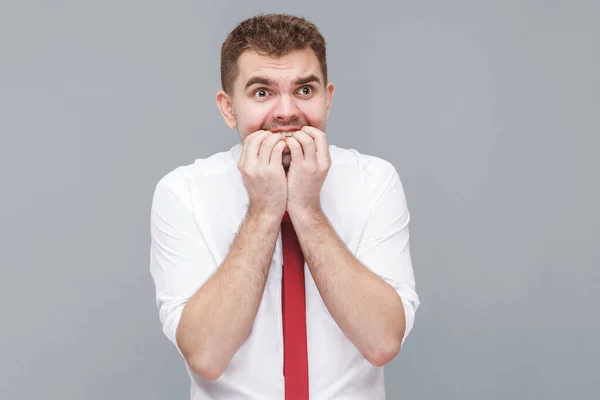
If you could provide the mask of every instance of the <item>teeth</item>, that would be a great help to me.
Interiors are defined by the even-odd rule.
[[[293,136],[293,132],[283,132],[283,136],[286,137],[291,137]]]

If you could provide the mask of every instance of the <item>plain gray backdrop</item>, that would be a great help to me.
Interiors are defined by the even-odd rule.
[[[391,160],[402,178],[411,212],[412,254],[421,303],[414,328],[401,353],[386,369],[388,399],[597,399],[599,395],[600,321],[599,315],[600,143],[600,1],[392,1],[283,3],[275,0],[255,2],[113,0],[109,1],[0,1],[1,261],[0,398],[4,400],[189,399],[189,382],[181,358],[161,332],[149,270],[149,210],[155,183],[170,170],[235,145],[238,133],[227,129],[213,100],[219,87],[219,50],[228,32],[244,18],[263,12],[287,12],[306,17],[318,25],[327,40],[330,77],[336,86],[328,132],[328,142]]]

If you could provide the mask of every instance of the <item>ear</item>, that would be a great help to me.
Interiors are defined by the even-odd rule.
[[[326,96],[327,116],[327,120],[329,117],[330,111],[334,89],[334,87],[333,83],[329,82],[326,87]]]
[[[216,99],[217,106],[223,117],[226,123],[231,129],[235,129],[237,127],[237,123],[233,107],[232,100],[228,94],[225,91],[221,90],[217,92]]]

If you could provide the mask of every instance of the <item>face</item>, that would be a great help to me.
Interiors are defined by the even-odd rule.
[[[272,58],[267,55],[261,55],[252,50],[245,51],[238,59],[239,73],[233,85],[232,94],[221,91],[217,94],[217,104],[228,126],[238,130],[241,139],[258,130],[265,130],[273,132],[298,131],[304,126],[313,126],[325,133],[333,91],[333,84],[325,83],[318,60],[311,48],[297,50],[279,58]],[[288,168],[291,160],[287,146],[282,161],[284,168]]]

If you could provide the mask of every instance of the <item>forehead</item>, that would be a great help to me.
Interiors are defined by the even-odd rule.
[[[296,50],[280,57],[272,57],[268,55],[260,54],[253,50],[247,50],[242,53],[238,59],[238,67],[239,73],[235,83],[243,85],[251,78],[257,76],[264,76],[276,80],[283,80],[292,79],[312,74],[317,75],[323,82],[323,77],[318,59],[312,49],[307,48],[300,50]]]

